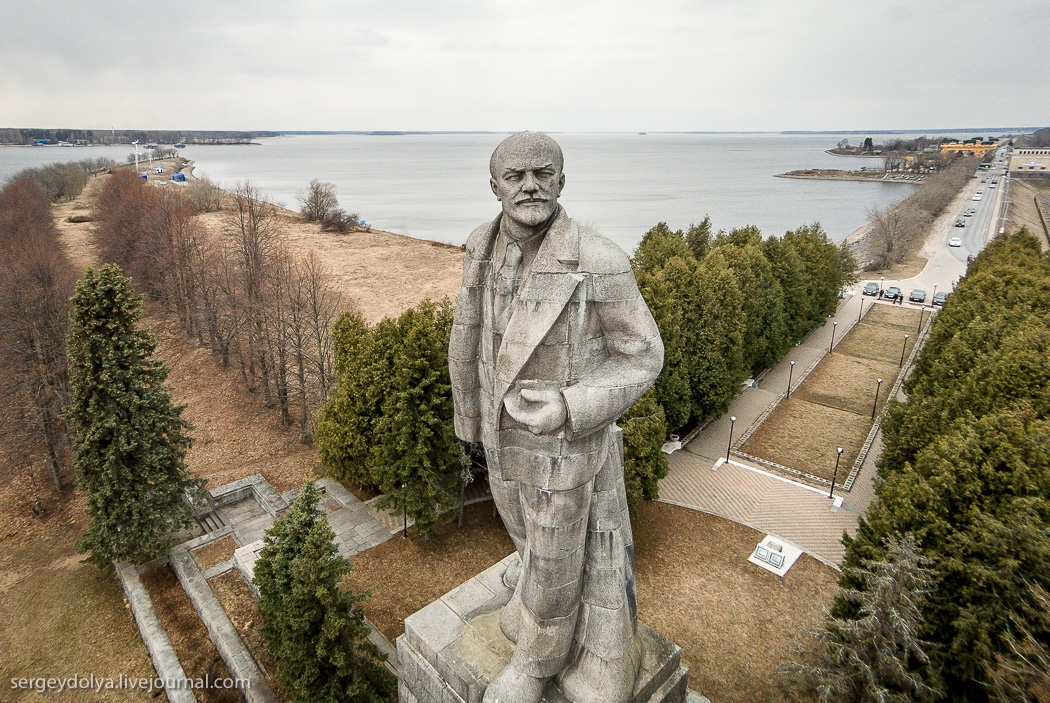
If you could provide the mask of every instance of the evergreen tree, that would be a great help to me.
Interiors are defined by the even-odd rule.
[[[699,421],[724,413],[748,374],[743,353],[745,331],[747,322],[742,314],[741,297],[734,273],[722,257],[709,255],[697,269],[689,287],[691,318],[686,324],[693,330],[687,340],[695,418]]]
[[[909,703],[936,699],[938,691],[926,683],[923,667],[929,663],[929,644],[919,639],[918,634],[922,621],[920,606],[930,589],[931,579],[920,558],[915,538],[908,534],[902,540],[889,540],[886,559],[861,567],[849,567],[849,577],[863,584],[863,590],[850,590],[841,597],[855,604],[857,614],[848,620],[829,616],[824,628],[812,634],[816,644],[802,662],[793,662],[787,670],[801,686],[791,691],[792,695],[804,694],[806,700],[816,700],[822,703]]]
[[[333,330],[333,343],[339,384],[319,411],[315,436],[321,462],[328,474],[339,479],[365,486],[375,486],[378,482],[374,475],[377,457],[375,437],[376,425],[382,413],[382,404],[388,393],[398,341],[397,325],[394,320],[384,319],[374,328],[369,329],[358,311],[343,313]]]
[[[907,403],[893,403],[883,428],[886,446],[879,462],[875,502],[869,507],[853,539],[846,539],[846,567],[883,557],[886,536],[912,532],[930,563],[934,586],[923,607],[923,637],[939,646],[931,652],[932,668],[940,674],[948,701],[989,701],[996,657],[1023,633],[1041,646],[1050,644],[1050,613],[1041,604],[1037,594],[1050,588],[1050,368],[1050,261],[1030,234],[998,236],[984,251],[935,320],[931,334],[906,385]],[[854,617],[854,605],[841,598],[834,608],[839,617]],[[844,571],[841,583],[846,588],[863,588]]]
[[[675,286],[682,281],[691,279],[693,275],[688,263],[679,257],[675,257],[666,266],[650,271],[639,271],[636,275],[639,289],[657,324],[664,342],[665,352],[663,369],[654,386],[655,398],[664,409],[667,426],[675,429],[685,426],[693,415],[693,402],[690,377],[691,371],[690,361],[687,357],[687,342],[691,333],[686,325],[687,311],[680,290]]]
[[[737,244],[731,237],[715,249],[708,257],[722,257],[735,276],[740,293],[742,313],[745,321],[744,348],[744,365],[749,370],[771,367],[781,358],[790,346],[784,307],[784,294],[762,249],[753,240],[761,237],[757,229],[749,228],[747,237],[736,237],[749,243]]]
[[[264,537],[265,544],[255,568],[254,582],[259,591],[258,609],[265,620],[261,630],[269,651],[276,661],[275,677],[291,700],[303,703],[375,703],[393,700],[395,686],[394,679],[383,666],[384,657],[368,639],[369,631],[359,604],[368,597],[340,589],[339,582],[351,568],[350,562],[337,554],[333,533],[318,506],[320,495],[312,482],[306,482],[288,513],[275,521]]]
[[[88,513],[92,522],[78,545],[81,552],[90,552],[89,560],[101,569],[115,559],[141,563],[166,553],[170,547],[169,534],[187,526],[193,514],[186,496],[199,490],[204,482],[189,475],[184,458],[192,441],[187,432],[193,427],[180,416],[184,407],[175,405],[164,382],[168,372],[161,362],[153,358],[156,345],[149,331],[138,329],[142,300],[132,291],[130,282],[115,265],[105,265],[97,273],[90,268],[78,283],[72,300],[71,329],[67,344],[73,397],[66,413],[75,429],[73,464],[80,484],[88,491]]]
[[[670,258],[679,257],[687,261],[694,258],[689,245],[686,241],[685,234],[680,230],[672,231],[665,223],[661,222],[647,232],[638,245],[632,258],[632,265],[636,273],[640,271],[650,272],[664,266]]]
[[[428,299],[401,315],[397,322],[400,343],[395,350],[388,394],[382,404],[382,413],[375,427],[378,456],[373,475],[384,495],[379,507],[403,510],[416,521],[416,529],[424,533],[429,532],[440,519],[452,516],[452,510],[457,506],[461,481],[460,448],[454,432],[454,414],[447,358],[454,309],[448,299],[437,305]]]
[[[623,416],[618,423],[623,430],[625,462],[625,482],[629,507],[633,509],[640,499],[655,500],[659,498],[659,481],[667,476],[668,466],[662,447],[669,435],[663,409],[656,399],[654,389],[649,389]]]
[[[713,229],[710,217],[706,214],[704,218],[699,224],[695,223],[691,224],[685,235],[685,240],[693,255],[697,261],[702,260],[708,253],[712,245],[712,231]]]
[[[786,245],[782,239],[777,237],[770,237],[762,242],[763,252],[781,289],[784,313],[789,345],[799,342],[811,329],[809,318],[809,299],[808,276],[803,263],[794,249]]]

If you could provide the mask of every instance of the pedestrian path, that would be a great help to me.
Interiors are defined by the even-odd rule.
[[[855,534],[859,518],[872,498],[871,479],[881,442],[874,447],[856,480],[852,494],[839,491],[839,506],[829,496],[827,491],[776,475],[735,455],[726,463],[727,453],[787,390],[789,383],[793,393],[812,369],[870,307],[873,301],[855,293],[842,303],[826,324],[813,331],[780,362],[760,377],[754,386],[743,389],[723,415],[709,423],[693,436],[683,449],[669,456],[669,474],[660,484],[660,499],[665,502],[714,514],[787,540],[824,563],[840,568],[845,550],[841,541],[843,533]]]
[[[710,513],[783,538],[819,560],[836,568],[841,566],[844,550],[841,540],[844,531],[852,535],[856,533],[858,512],[845,506],[836,508],[826,492],[772,474],[734,458],[728,463],[711,461],[685,451],[678,451],[668,457],[670,468],[668,476],[660,482],[660,501]]]

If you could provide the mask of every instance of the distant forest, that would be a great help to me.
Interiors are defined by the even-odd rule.
[[[134,141],[141,143],[173,144],[177,143],[196,144],[246,144],[259,137],[277,136],[277,132],[205,131],[122,130],[43,129],[39,128],[0,128],[0,144],[15,145],[32,145],[38,140],[46,140],[50,144],[66,143],[89,145],[111,145],[130,144]]]

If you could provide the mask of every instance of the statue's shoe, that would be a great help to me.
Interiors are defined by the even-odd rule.
[[[633,642],[625,648],[624,656],[611,661],[604,660],[586,648],[582,648],[576,658],[557,678],[557,684],[562,693],[573,703],[626,703],[631,700],[641,663],[641,648],[637,638],[632,638]]]
[[[483,699],[483,703],[540,703],[545,685],[549,679],[532,677],[522,671],[511,661],[489,685]]]
[[[505,586],[511,589],[515,589],[520,578],[521,572],[521,562],[519,557],[518,559],[513,560],[505,571],[502,579]]]

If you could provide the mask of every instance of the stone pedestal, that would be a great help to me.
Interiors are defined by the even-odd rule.
[[[405,634],[397,639],[400,703],[480,703],[488,684],[510,659],[515,645],[502,634],[499,623],[502,610],[513,594],[501,581],[508,563],[517,557],[513,554],[407,618],[405,622]],[[688,669],[680,664],[681,648],[639,622],[638,630],[643,652],[642,668],[631,703],[682,703],[687,697]],[[544,693],[544,703],[569,703],[552,682]]]

